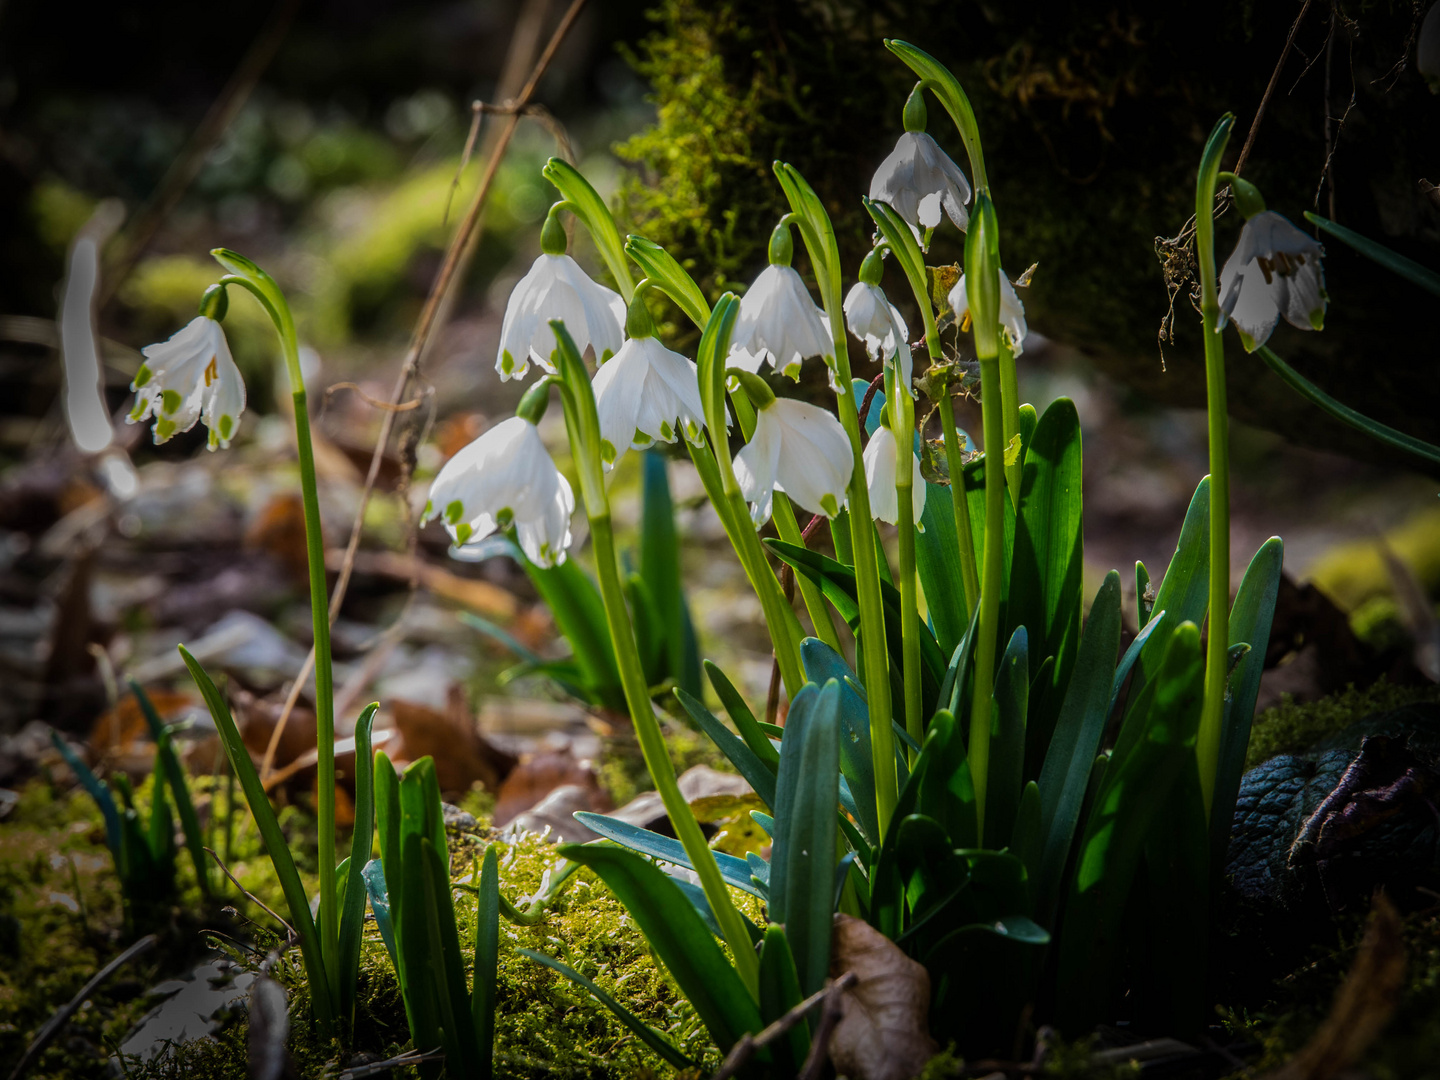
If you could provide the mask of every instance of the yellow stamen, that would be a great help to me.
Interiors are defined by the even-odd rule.
[[[970,312],[967,308],[962,317],[960,329],[961,333],[969,332],[971,325],[971,316]]]
[[[217,357],[213,355],[204,373],[205,384],[208,388],[218,376]]]

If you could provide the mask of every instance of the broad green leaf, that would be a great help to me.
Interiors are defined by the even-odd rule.
[[[1283,569],[1284,543],[1276,536],[1262,544],[1247,569],[1238,590],[1229,619],[1230,644],[1247,643],[1252,647],[1230,674],[1224,726],[1222,730],[1215,787],[1212,795],[1210,823],[1212,867],[1223,867],[1253,719]]]
[[[1123,757],[1118,748],[1105,771],[1086,823],[1060,933],[1057,982],[1059,1018],[1065,1030],[1085,1031],[1107,1014],[1116,989],[1123,920],[1143,847],[1156,819],[1184,769],[1195,769],[1194,746],[1203,695],[1204,664],[1198,627],[1187,620],[1166,638],[1166,651],[1135,721],[1139,731]]]
[[[772,922],[765,931],[760,959],[760,1020],[767,1026],[779,1020],[803,999],[795,960],[787,938],[787,928]],[[807,1023],[802,1022],[792,1026],[788,1034],[774,1043],[778,1068],[784,1076],[799,1073],[811,1048]]]
[[[384,869],[380,859],[372,859],[365,864],[362,874],[378,930],[394,967],[398,970],[398,964],[388,891],[385,884]]]
[[[619,1020],[670,1065],[681,1070],[696,1068],[698,1064],[681,1052],[659,1032],[642,1021],[591,980],[560,961],[534,950],[518,948],[514,951],[557,972],[591,994]]]
[[[363,868],[370,860],[374,835],[374,778],[371,738],[373,719],[379,705],[375,702],[367,706],[357,719],[354,732],[355,744],[355,789],[354,820],[348,873],[343,891],[338,946],[338,1005],[341,1021],[348,1025],[353,1024],[367,889],[363,873],[355,868]]]
[[[871,754],[868,705],[859,688],[858,678],[842,656],[817,638],[806,638],[801,645],[802,664],[809,682],[822,686],[832,678],[840,684],[840,769],[845,778],[853,803],[853,813],[868,841],[873,845],[880,838],[876,813],[874,769]]]
[[[948,710],[941,710],[932,719],[921,757],[929,755],[925,770],[916,790],[913,812],[935,819],[944,829],[954,847],[972,847],[978,843],[976,796],[966,754],[966,740],[959,724]],[[902,807],[897,800],[897,817]],[[917,772],[921,763],[917,758]]]
[[[575,819],[598,834],[630,850],[693,870],[693,866],[680,841],[630,824],[615,818],[586,811],[578,811],[573,815]],[[722,877],[728,885],[759,895],[750,879],[751,873],[745,861],[717,850],[714,855]]]
[[[1406,434],[1372,419],[1342,403],[1302,376],[1285,361],[1266,346],[1262,346],[1256,351],[1266,365],[1300,395],[1336,419],[1363,432],[1381,443],[1415,456],[1432,464],[1440,464],[1440,447]]]
[[[156,746],[157,766],[163,768],[166,782],[173,796],[185,841],[202,893],[209,897],[211,891],[210,870],[205,857],[204,842],[198,818],[190,794],[185,772],[177,755],[171,738],[147,694],[136,680],[128,679],[129,684],[136,698]]]
[[[994,687],[994,704],[991,711],[991,737],[985,822],[992,831],[988,834],[992,846],[999,847],[1011,837],[1022,792],[1027,710],[1030,686],[1027,630],[1023,625],[1016,628],[1001,660]]]
[[[233,770],[241,786],[281,886],[289,911],[291,924],[300,938],[302,956],[309,984],[313,1010],[323,1026],[332,1026],[337,1016],[336,1005],[330,994],[320,941],[310,910],[308,895],[298,873],[286,839],[280,827],[245,743],[222,696],[200,664],[182,644],[179,651],[210,712]]]
[[[822,987],[828,973],[832,921],[837,829],[835,808],[838,795],[841,690],[839,682],[831,678],[821,689],[808,682],[790,705],[777,775],[775,815],[777,830],[770,861],[770,919],[786,925],[786,935],[795,958],[802,994],[814,993]]]
[[[775,767],[762,761],[745,742],[734,734],[697,699],[682,688],[677,688],[674,693],[681,705],[751,786],[767,807],[774,808],[775,794]]]
[[[1404,279],[1440,297],[1440,273],[1425,267],[1418,263],[1363,235],[1307,210],[1304,215],[1308,221]]]
[[[707,676],[741,737],[757,758],[773,769],[778,767],[779,754],[745,702],[728,678],[718,666],[707,660],[704,665]]]
[[[1026,449],[1019,514],[1015,532],[1006,621],[1007,630],[1024,625],[1029,632],[1031,675],[1046,657],[1055,657],[1048,686],[1036,687],[1027,729],[1027,775],[1037,775],[1071,676],[1080,637],[1083,600],[1082,457],[1080,424],[1073,401],[1062,397],[1050,405],[1037,424]]]
[[[1030,780],[1024,787],[1017,812],[1011,840],[1008,847],[1026,866],[1028,878],[1033,882],[1038,878],[1043,837],[1042,828],[1042,803],[1038,783]]]
[[[1116,655],[1118,651],[1121,623],[1121,594],[1119,574],[1111,570],[1097,594],[1081,640],[1076,664],[1039,777],[1043,842],[1036,884],[1037,914],[1042,924],[1051,924],[1062,892],[1062,875],[1068,860],[1092,763],[1099,748],[1108,715]]]
[[[434,884],[427,870],[423,850],[426,840],[420,831],[405,831],[402,840],[400,894],[403,900],[396,918],[397,950],[404,973],[401,983],[413,1043],[417,1046],[441,1047],[448,1059],[455,1048],[446,1032],[454,1032],[454,1017],[450,1013],[450,1000],[446,990],[439,925],[435,917]],[[422,1068],[422,1076],[438,1077],[442,1069],[428,1062],[429,1068]]]
[[[560,855],[589,867],[605,881],[640,928],[653,950],[675,979],[720,1049],[726,1052],[744,1033],[757,1033],[761,1027],[758,1006],[698,914],[667,875],[644,858],[622,849],[600,845],[563,844],[557,849]]]
[[[465,970],[456,921],[447,862],[426,836],[420,840],[422,860],[421,871],[427,876],[429,893],[432,951],[430,962],[441,961],[436,975],[442,980],[436,992],[449,1003],[442,1010],[450,1071],[466,1076],[477,1076],[480,1071],[470,995],[465,976]],[[437,931],[439,948],[433,949]]]

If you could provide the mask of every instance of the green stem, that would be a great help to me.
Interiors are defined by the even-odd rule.
[[[838,653],[842,652],[840,640],[831,617],[830,609],[818,587],[805,575],[796,573],[794,577],[817,636]],[[772,502],[772,516],[780,538],[788,543],[804,547],[805,541],[789,499],[783,493],[775,492]]]
[[[1196,745],[1196,756],[1207,819],[1213,798],[1225,710],[1225,698],[1228,673],[1230,554],[1229,509],[1228,420],[1223,341],[1220,330],[1214,243],[1214,196],[1219,165],[1234,117],[1227,113],[1216,125],[1206,145],[1196,186],[1196,229],[1197,273],[1201,286],[1201,309],[1206,369],[1210,475],[1210,568],[1204,704]]]
[[[679,788],[673,765],[654,712],[619,579],[611,522],[608,513],[589,518],[602,597],[631,716],[646,765],[677,835],[695,869],[743,979],[752,994],[758,994],[758,961],[744,922],[734,906],[700,826]]]
[[[897,372],[888,380],[892,385],[890,402],[893,406],[892,416],[895,420],[896,457],[897,523],[899,543],[899,587],[901,603],[902,659],[906,731],[917,744],[923,741],[924,725],[918,605],[914,502],[913,497],[914,472],[912,443],[914,426],[914,400],[906,387],[900,386]],[[909,752],[909,763],[913,766],[917,755],[913,750]]]
[[[950,482],[950,492],[957,533],[962,579],[965,597],[967,618],[975,609],[980,592],[973,531],[966,500],[963,463],[954,417],[953,402],[948,387],[938,401]]]
[[[1004,426],[1004,444],[1007,454],[1012,443],[1019,431],[1019,414],[1018,383],[1015,359],[1012,350],[1002,342],[999,351],[1000,383]],[[1004,472],[1012,504],[1018,511],[1022,490],[1022,464],[1018,454],[1012,464],[1007,459]]]
[[[339,926],[335,825],[334,704],[329,611],[323,537],[307,399],[292,312],[278,284],[258,266],[235,253],[218,248],[211,253],[230,271],[220,283],[241,285],[257,297],[275,325],[292,391],[305,532],[315,659],[317,746],[317,842],[320,886],[319,933],[322,956],[332,1000],[340,999]]]
[[[1004,441],[997,360],[980,360],[985,454],[986,512],[978,633],[974,667],[974,686],[970,722],[969,761],[976,798],[978,836],[984,845],[984,812],[987,788],[992,699],[1003,561],[1005,485],[1002,470],[996,466],[1003,461]]]

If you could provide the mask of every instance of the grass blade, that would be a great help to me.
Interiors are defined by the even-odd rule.
[[[1440,296],[1440,274],[1359,233],[1344,227],[1308,210],[1304,215],[1306,219],[1326,233],[1334,236],[1354,249],[1392,272],[1435,295]]]
[[[760,961],[760,1020],[767,1026],[779,1020],[802,1000],[796,964],[788,941],[786,928],[773,923],[766,928]],[[810,1051],[810,1039],[807,1023],[801,1022],[793,1026],[784,1038],[774,1043],[778,1059],[776,1065],[781,1074],[787,1076],[799,1073]]]
[[[698,1067],[698,1063],[687,1057],[659,1032],[642,1021],[592,981],[562,962],[545,954],[530,949],[516,948],[516,953],[533,960],[555,971],[591,994],[665,1061],[676,1069],[692,1069]]]
[[[586,811],[576,811],[573,817],[591,830],[625,848],[667,862],[693,870],[693,865],[679,840],[653,832],[614,818]],[[745,861],[717,850],[714,855],[722,877],[728,885],[760,896],[750,879],[750,869]]]
[[[742,697],[722,670],[712,662],[707,660],[704,665],[707,676],[741,737],[758,759],[772,768],[778,768],[779,754]]]
[[[775,767],[768,765],[757,756],[744,741],[735,735],[698,700],[683,688],[676,688],[675,697],[694,721],[699,725],[769,808],[774,808],[775,792]]]
[[[105,825],[107,846],[116,862],[117,872],[121,869],[122,827],[120,814],[110,790],[64,740],[58,732],[52,729],[51,734],[52,743],[63,759],[75,774],[78,781],[100,808]]]
[[[175,752],[173,743],[150,699],[136,680],[128,679],[129,684],[136,698],[156,746],[157,759],[164,772],[167,783],[172,793],[185,841],[202,893],[208,897],[211,893],[210,869],[204,850],[204,840],[190,794],[185,772]]]
[[[200,664],[183,645],[178,648],[185,664],[201,692],[218,730],[230,764],[240,783],[284,894],[289,910],[290,922],[300,937],[302,956],[308,979],[314,1013],[323,1026],[332,1027],[337,1017],[335,1002],[331,996],[318,933],[311,915],[308,896],[300,878],[288,845],[242,737],[221,694]]]
[[[722,1051],[727,1051],[744,1033],[760,1031],[758,1005],[691,904],[663,871],[639,856],[619,848],[596,845],[565,844],[558,848],[559,855],[583,864],[597,873],[617,896],[675,980]]]
[[[1337,420],[1361,431],[1384,444],[1434,464],[1440,464],[1440,447],[1403,433],[1372,419],[1340,402],[1306,379],[1267,346],[1261,346],[1256,351],[1266,365],[1299,394]]]
[[[840,654],[818,639],[808,637],[801,644],[801,657],[808,681],[820,686],[833,679],[840,683],[840,770],[847,782],[853,805],[853,813],[869,843],[873,845],[879,840],[874,771],[870,741],[868,705],[859,688],[858,678]]]
[[[374,716],[379,706],[377,701],[367,706],[358,717],[355,727],[355,810],[349,866],[343,893],[338,948],[336,998],[341,1019],[346,1025],[353,1024],[367,890],[362,870],[370,860],[374,837],[374,770],[371,749],[371,733]]]

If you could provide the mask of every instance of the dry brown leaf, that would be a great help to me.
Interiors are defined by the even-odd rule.
[[[1306,1046],[1279,1070],[1269,1074],[1266,1080],[1328,1080],[1350,1070],[1392,1017],[1404,985],[1406,964],[1399,914],[1385,895],[1377,892],[1373,902],[1371,915],[1354,964],[1337,991],[1332,1010]]]
[[[534,807],[556,789],[564,785],[575,785],[589,793],[590,809],[607,810],[612,805],[601,788],[590,762],[578,760],[568,752],[541,753],[522,760],[500,786],[492,822],[498,827],[509,823],[521,813]]]
[[[518,607],[517,599],[505,590],[486,581],[463,577],[415,556],[385,551],[375,552],[357,552],[354,564],[355,572],[385,577],[408,582],[413,576],[420,585],[438,598],[450,601],[473,612],[490,617],[508,619],[514,616]],[[344,552],[336,548],[326,552],[327,569],[338,572],[344,564]]]
[[[308,582],[308,559],[302,498],[298,492],[284,492],[273,496],[261,508],[246,530],[244,540],[245,548],[264,551],[285,567],[292,581]]]
[[[931,984],[925,968],[865,921],[838,912],[834,917],[830,971],[833,979],[852,971],[859,980],[841,996],[841,1017],[830,1040],[829,1054],[837,1072],[855,1080],[909,1080],[939,1051],[927,1028]]]
[[[516,767],[518,758],[487,740],[480,732],[461,688],[457,685],[450,687],[446,712],[442,712],[418,703],[396,700],[389,705],[400,740],[392,745],[391,756],[397,760],[412,761],[428,755],[434,758],[438,783],[443,792],[467,792],[477,780],[492,792],[498,792]]]
[[[137,752],[136,742],[149,740],[148,727],[136,696],[126,693],[115,707],[101,714],[92,727],[89,739],[89,748],[93,759]],[[194,700],[189,694],[160,690],[148,690],[147,694],[162,720],[167,721],[190,706]],[[148,758],[153,750],[152,746],[145,751]]]

